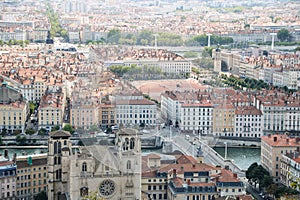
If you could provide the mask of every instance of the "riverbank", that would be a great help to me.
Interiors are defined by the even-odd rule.
[[[47,146],[20,146],[12,145],[10,146],[0,146],[0,149],[46,149],[49,147]]]

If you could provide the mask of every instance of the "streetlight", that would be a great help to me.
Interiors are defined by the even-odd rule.
[[[227,142],[224,142],[225,146],[225,154],[224,159],[227,160]]]

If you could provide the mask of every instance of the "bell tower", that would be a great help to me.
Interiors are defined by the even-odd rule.
[[[118,136],[118,146],[120,149],[120,157],[121,157],[120,161],[122,173],[124,177],[124,198],[141,199],[141,144],[140,135],[137,130],[128,128],[124,128],[119,131]]]
[[[58,200],[68,196],[69,185],[70,158],[72,151],[72,145],[70,139],[71,134],[67,131],[57,130],[59,131],[50,132],[48,142],[48,158],[47,162],[48,166],[48,199]]]
[[[45,49],[46,53],[50,51],[53,51],[54,46],[54,42],[52,38],[51,37],[50,31],[48,31],[47,34],[47,38],[45,42]]]

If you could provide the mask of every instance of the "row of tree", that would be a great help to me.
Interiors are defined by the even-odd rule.
[[[109,31],[107,35],[107,39],[101,38],[100,40],[94,41],[89,40],[86,44],[101,44],[105,43],[110,44],[135,45],[141,45],[145,46],[149,45],[154,46],[155,44],[155,36],[157,39],[157,45],[162,46],[184,46],[182,45],[191,46],[207,46],[208,42],[208,35],[199,35],[194,37],[187,40],[184,40],[181,36],[174,33],[161,33],[155,34],[154,32],[146,30],[141,31],[139,34],[135,35],[130,33],[126,35],[122,34],[120,30],[114,29]],[[233,43],[233,39],[230,37],[223,37],[215,35],[211,35],[211,44],[216,45],[220,44],[221,45]]]
[[[6,41],[0,40],[0,46],[8,45],[9,46],[16,45],[20,45],[18,46],[24,47],[24,46],[29,44],[29,41],[27,40],[21,40],[9,39],[11,40],[4,42]]]
[[[68,39],[68,33],[66,29],[62,28],[61,23],[60,25],[59,19],[57,13],[56,14],[48,1],[47,6],[46,14],[50,22],[51,26],[50,33],[52,38],[53,37],[63,37],[64,39]]]
[[[247,88],[260,90],[264,88],[265,89],[269,89],[270,87],[270,85],[262,80],[258,80],[249,78],[239,78],[232,75],[228,76],[224,74],[221,75],[222,82],[226,84],[227,85],[231,86],[236,89],[240,89]]]

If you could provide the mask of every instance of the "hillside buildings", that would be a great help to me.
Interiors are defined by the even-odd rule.
[[[250,78],[258,80],[262,80],[275,86],[283,87],[285,86],[289,89],[298,90],[300,83],[298,79],[300,75],[300,70],[299,65],[300,61],[300,56],[297,54],[285,54],[277,52],[271,52],[263,51],[259,49],[252,48],[245,51],[230,51],[218,49],[213,50],[214,66],[214,71],[219,72],[223,71],[227,71],[234,75],[244,78]]]
[[[158,155],[154,153],[143,156],[142,190],[143,194],[152,199],[211,199],[220,197],[244,195],[245,193],[243,182],[238,179],[236,175],[229,171],[220,167],[216,167],[200,162],[191,156],[183,155],[170,155],[168,159],[166,155]]]

